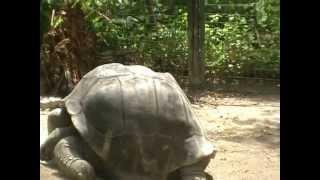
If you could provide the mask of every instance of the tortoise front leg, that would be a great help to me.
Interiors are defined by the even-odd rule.
[[[48,136],[48,137],[40,147],[40,160],[47,161],[51,160],[53,158],[52,154],[54,149],[56,145],[62,138],[75,135],[77,134],[77,131],[72,127],[65,127],[63,128],[55,128]]]
[[[182,180],[210,180],[206,177],[208,176],[204,171],[207,166],[208,165],[210,161],[210,157],[206,157],[204,158],[198,162],[194,164],[187,166],[181,168],[180,171],[180,175]]]
[[[86,144],[77,136],[70,136],[60,140],[57,144],[54,149],[54,158],[53,158],[55,163],[58,167],[61,172],[68,177],[75,180],[96,180],[96,176],[94,168],[85,157],[89,154],[86,154],[85,149],[88,149],[87,144]]]
[[[69,136],[74,135],[77,133],[74,128],[71,128],[71,122],[70,118],[67,113],[65,108],[56,108],[49,113],[47,123],[48,135],[48,137],[45,141],[40,147],[40,160],[48,161],[52,159],[52,156],[53,150],[58,141],[65,137]]]

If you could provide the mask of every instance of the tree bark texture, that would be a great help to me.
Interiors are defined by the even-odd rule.
[[[188,6],[188,37],[190,50],[189,59],[189,73],[190,83],[192,87],[200,87],[204,80],[204,47],[203,49],[204,43],[204,0],[190,0]]]

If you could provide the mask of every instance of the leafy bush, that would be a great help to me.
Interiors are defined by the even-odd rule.
[[[259,77],[268,77],[275,78],[279,76],[280,49],[279,44],[279,1],[273,0],[259,0],[257,3],[256,14],[249,12],[243,15],[235,14],[216,14],[208,15],[206,26],[206,57],[205,59],[210,73],[220,77],[237,75]]]
[[[86,30],[95,33],[97,39],[96,48],[97,52],[111,51],[130,52],[129,54],[124,53],[123,57],[127,63],[143,64],[159,71],[168,71],[172,73],[176,76],[186,76],[188,72],[188,68],[187,64],[188,60],[187,25],[187,16],[186,9],[181,3],[174,9],[166,4],[171,1],[152,1],[157,3],[151,5],[144,3],[146,1],[114,0],[60,0],[58,1],[46,0],[41,9],[42,15],[42,19],[41,28],[42,32],[46,32],[49,26],[56,28],[64,22],[57,15],[52,22],[51,10],[57,8],[63,3],[71,3],[75,6],[81,8],[85,15],[85,19],[87,23]],[[280,41],[279,12],[279,0],[250,0],[256,4],[256,11],[250,11],[245,14],[207,14],[205,28],[205,62],[207,66],[207,74],[216,77],[234,76],[234,75],[277,78],[279,75],[279,66],[280,58],[279,45]],[[211,3],[243,3],[248,1],[213,0]],[[116,62],[121,58],[114,58],[113,61]]]

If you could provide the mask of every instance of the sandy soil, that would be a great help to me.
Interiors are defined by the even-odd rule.
[[[215,158],[210,163],[206,170],[210,174],[217,180],[276,180],[280,179],[280,102],[278,94],[272,95],[256,95],[218,94],[210,92],[200,94],[193,103],[193,109],[201,121],[203,127],[207,129],[209,139],[218,147],[218,152]],[[47,165],[40,163],[40,175],[41,179],[52,180],[64,179],[59,175],[55,169]],[[40,110],[40,123],[41,127],[40,132],[40,143],[46,138],[46,121],[49,110]]]

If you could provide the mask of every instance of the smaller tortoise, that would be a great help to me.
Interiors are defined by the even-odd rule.
[[[204,180],[208,179],[204,170],[216,152],[212,144],[208,141],[204,132],[191,109],[190,103],[182,90],[171,74],[167,73],[157,73],[146,67],[137,65],[126,66],[118,63],[113,63],[100,66],[86,74],[71,93],[63,99],[63,106],[50,112],[48,119],[48,137],[40,148],[40,159],[46,161],[53,160],[61,171],[70,178],[78,180],[95,180],[97,175],[109,180],[166,180],[172,174],[178,174],[179,179],[186,180]]]

